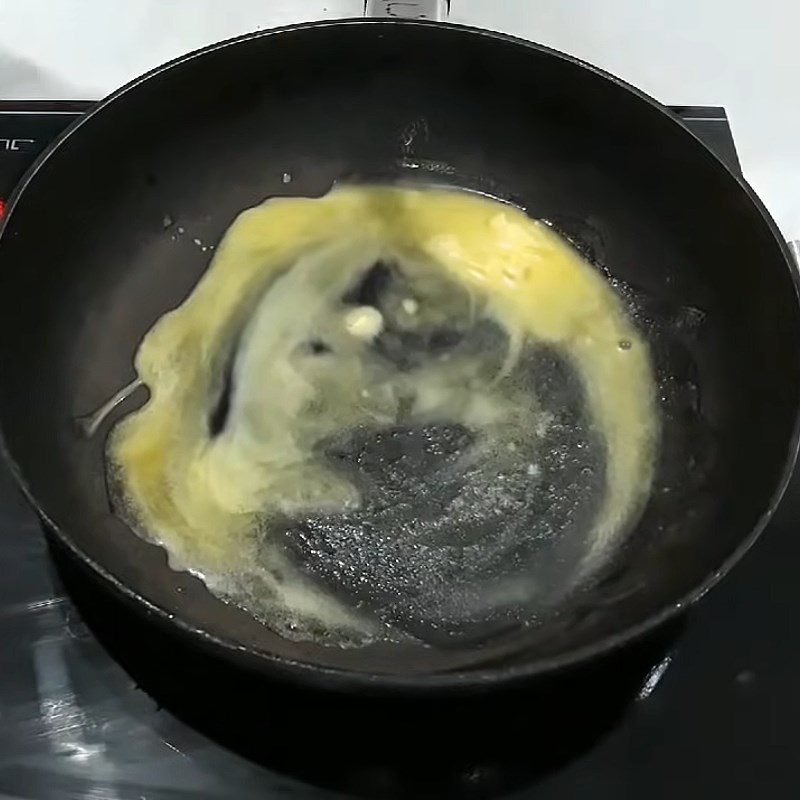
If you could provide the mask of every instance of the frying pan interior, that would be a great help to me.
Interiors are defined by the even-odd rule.
[[[82,122],[41,163],[15,204],[0,243],[0,354],[0,414],[8,453],[52,529],[90,565],[158,619],[171,619],[234,659],[330,680],[418,681],[503,656],[494,677],[546,669],[623,640],[695,594],[741,550],[770,508],[793,451],[800,376],[798,296],[777,231],[757,202],[707,150],[662,109],[615,80],[543,48],[468,29],[396,22],[354,22],[304,26],[245,38],[181,60],[128,87]],[[110,513],[100,437],[88,440],[76,434],[75,419],[99,407],[133,377],[132,356],[144,333],[164,311],[179,304],[208,266],[209,250],[241,210],[274,195],[321,196],[338,180],[400,180],[457,185],[519,204],[533,217],[548,219],[615,280],[652,348],[659,382],[663,437],[653,495],[638,526],[600,578],[564,602],[558,613],[481,649],[382,644],[346,651],[283,639],[243,612],[212,597],[196,578],[170,570],[162,550],[137,538]]]

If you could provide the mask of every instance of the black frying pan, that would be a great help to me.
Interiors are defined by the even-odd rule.
[[[740,557],[762,530],[781,495],[795,454],[800,377],[800,307],[790,256],[773,222],[751,191],[662,106],[607,74],[548,49],[504,36],[453,26],[392,21],[351,21],[305,25],[248,36],[181,58],[120,90],[71,128],[41,156],[12,198],[0,241],[0,355],[0,415],[7,458],[50,531],[102,583],[154,619],[240,664],[328,686],[436,688],[493,684],[554,670],[609,650],[655,627],[698,598]],[[237,608],[215,599],[196,578],[169,569],[163,550],[136,537],[109,510],[101,437],[83,438],[75,421],[97,407],[133,378],[132,356],[142,336],[159,316],[185,298],[211,257],[192,241],[216,242],[238,212],[272,195],[323,195],[336,181],[402,179],[457,185],[517,203],[533,217],[548,219],[623,287],[651,344],[661,387],[662,442],[653,494],[637,529],[603,573],[539,625],[505,632],[498,640],[455,649],[385,644],[350,650],[287,641]]]

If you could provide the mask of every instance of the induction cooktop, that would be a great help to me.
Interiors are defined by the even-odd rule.
[[[329,695],[273,683],[237,671],[164,636],[84,580],[58,551],[49,549],[36,517],[26,506],[5,467],[0,469],[0,797],[36,800],[150,800],[290,798],[505,798],[546,800],[696,798],[799,798],[800,776],[794,763],[800,742],[800,639],[794,613],[800,608],[800,476],[796,472],[781,507],[760,542],[726,580],[680,622],[651,639],[577,672],[511,692],[446,700],[387,700]],[[0,102],[0,206],[37,154],[92,103]],[[740,169],[726,114],[722,108],[674,107],[673,111],[735,171]]]

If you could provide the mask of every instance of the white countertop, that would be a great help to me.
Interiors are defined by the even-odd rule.
[[[566,51],[617,74],[666,103],[724,105],[728,110],[745,175],[760,193],[788,238],[800,238],[800,104],[794,99],[800,72],[800,5],[793,0],[525,0],[452,0],[452,21],[508,32]],[[245,32],[305,20],[360,16],[362,0],[0,0],[0,99],[91,99],[100,97],[157,64],[198,47]]]

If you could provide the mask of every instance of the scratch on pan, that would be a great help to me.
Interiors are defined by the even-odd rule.
[[[409,155],[413,150],[417,140],[421,139],[426,142],[430,134],[427,120],[423,117],[414,120],[407,126],[403,130],[400,137],[402,151],[405,155]]]
[[[425,159],[416,160],[405,157],[399,162],[402,167],[410,169],[421,169],[433,173],[451,175],[455,174],[456,170],[452,165],[443,162]]]

